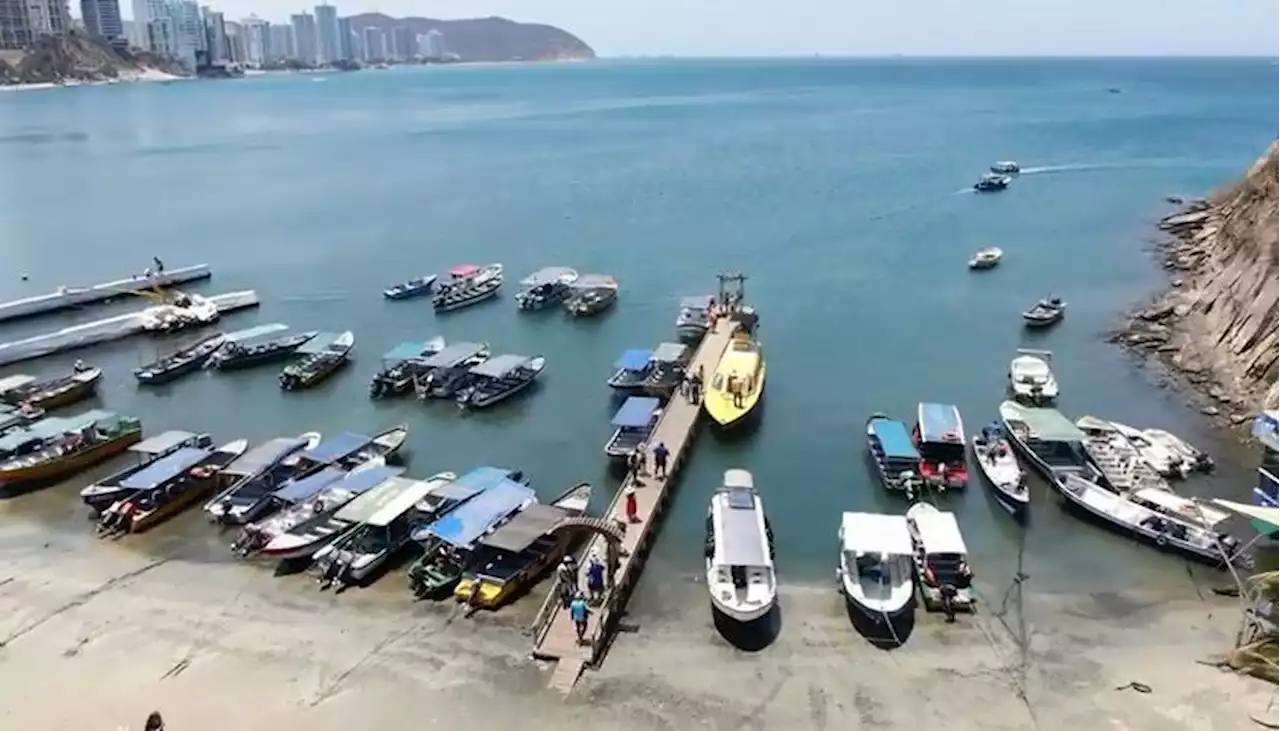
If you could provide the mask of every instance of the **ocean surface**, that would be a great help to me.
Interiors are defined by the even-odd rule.
[[[227,330],[278,321],[300,329],[355,330],[358,354],[351,369],[309,393],[280,393],[273,368],[230,374],[198,374],[166,387],[139,389],[129,372],[173,343],[140,338],[76,354],[108,369],[101,404],[143,417],[148,429],[187,428],[212,432],[218,440],[411,425],[411,476],[489,464],[523,468],[547,497],[582,479],[599,484],[598,507],[613,495],[602,451],[615,405],[604,383],[619,352],[671,339],[679,298],[714,291],[718,270],[744,270],[770,364],[766,412],[758,430],[734,440],[703,434],[681,483],[647,576],[653,584],[696,576],[706,500],[726,467],[752,470],[774,523],[783,580],[828,581],[836,560],[836,532],[841,510],[900,510],[867,470],[862,423],[876,410],[913,422],[918,401],[955,402],[973,431],[994,417],[1016,347],[1052,349],[1065,413],[1168,428],[1216,453],[1222,469],[1179,486],[1186,493],[1246,496],[1257,452],[1233,446],[1105,337],[1123,310],[1160,287],[1163,277],[1147,249],[1168,195],[1201,195],[1239,175],[1275,136],[1278,103],[1274,60],[813,60],[653,61],[399,69],[328,75],[267,76],[230,81],[73,88],[0,95],[0,300],[139,272],[157,254],[171,267],[208,261],[216,273],[205,294],[257,288],[262,309],[227,319]],[[958,516],[980,577],[1001,586],[1013,574],[1020,549],[1036,591],[1092,591],[1188,581],[1184,564],[1066,515],[1041,483],[1033,484],[1033,515],[1025,534],[998,509],[976,475],[968,490],[942,499]],[[449,403],[371,402],[365,394],[380,355],[400,341],[435,336],[489,342],[496,352],[544,354],[550,366],[536,391],[485,413],[464,416]],[[511,299],[519,277],[546,264],[616,275],[623,289],[618,308],[603,318],[575,323],[557,311],[520,315]],[[509,277],[501,300],[436,318],[427,300],[389,303],[379,294],[386,285],[464,262],[504,262]],[[73,493],[83,479],[11,501],[7,510],[68,533],[87,530]],[[189,514],[136,546],[199,560],[226,561],[225,543]],[[1019,312],[1050,291],[1070,302],[1063,325],[1035,338],[1023,331]],[[1002,195],[972,195],[970,185],[994,160],[1018,159],[1026,172]],[[4,341],[115,312],[95,309],[0,326]],[[972,251],[994,243],[1006,251],[999,269],[971,274],[965,264]],[[56,372],[77,357],[71,354],[5,368],[2,374]]]

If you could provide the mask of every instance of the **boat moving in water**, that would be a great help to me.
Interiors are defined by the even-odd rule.
[[[216,487],[219,471],[244,453],[248,446],[248,440],[240,439],[213,450],[181,450],[167,457],[125,481],[126,485],[134,486],[136,491],[104,511],[97,525],[97,533],[99,537],[129,533],[141,533],[171,517],[199,500]]]
[[[272,559],[285,560],[308,558],[350,526],[346,524],[334,525],[334,516],[347,504],[389,479],[401,475],[404,468],[386,466],[384,460],[371,460],[348,472],[335,468],[328,468],[306,480],[311,486],[293,485],[298,494],[314,492],[274,515],[259,522],[248,524],[232,546],[233,551],[245,558],[257,551]]]
[[[515,296],[518,308],[527,311],[540,310],[561,303],[572,294],[572,286],[579,278],[578,271],[567,267],[546,267],[531,274],[520,281],[521,289]]]
[[[1001,261],[1003,254],[1002,250],[998,247],[989,247],[978,251],[974,255],[968,262],[968,268],[975,270],[984,270],[996,267]]]
[[[200,340],[196,343],[134,370],[133,374],[139,383],[146,385],[157,385],[171,382],[183,376],[200,370],[214,353],[226,342],[227,335],[220,333],[216,333]]]
[[[697,342],[705,335],[709,327],[710,315],[715,299],[714,295],[699,295],[682,299],[675,325],[678,337],[682,340],[690,342]]]
[[[1053,403],[1059,396],[1059,385],[1049,365],[1053,355],[1049,350],[1018,349],[1018,356],[1012,359],[1009,370],[1010,390],[1015,399],[1035,405],[1047,405]]]
[[[19,374],[0,379],[0,403],[20,407],[25,406],[35,410],[48,411],[86,399],[94,395],[103,375],[102,369],[82,365],[66,375],[41,380],[31,376]]]
[[[915,562],[922,597],[927,610],[941,609],[951,616],[956,610],[973,610],[975,600],[972,587],[972,572],[967,559],[967,550],[953,513],[940,511],[931,504],[922,502],[912,505],[906,516],[915,548]]]
[[[874,622],[887,622],[893,627],[915,612],[915,592],[913,568],[914,546],[907,520],[905,516],[856,512],[844,512],[838,536],[840,543],[840,561],[837,573],[846,601]]]
[[[868,452],[875,465],[882,483],[887,490],[904,492],[909,499],[915,498],[923,484],[918,474],[920,455],[905,423],[878,412],[867,419],[866,426]]]
[[[326,379],[349,362],[355,339],[351,330],[336,335],[328,334],[319,335],[295,351],[305,357],[286,367],[278,378],[281,389],[288,391],[301,390],[312,386]]]
[[[431,301],[436,312],[447,312],[459,309],[496,297],[503,281],[503,266],[496,263],[483,267],[472,265],[459,265],[450,270],[451,280],[441,285]]]
[[[957,489],[966,487],[968,478],[967,455],[963,423],[958,408],[952,404],[930,403],[919,403],[918,408],[918,417],[913,433],[921,457],[919,468],[921,476],[926,484],[935,486],[941,489]]]
[[[441,335],[425,342],[409,341],[403,342],[383,355],[381,361],[381,368],[371,381],[369,393],[370,397],[375,399],[406,394],[412,390],[415,377],[431,369],[424,365],[425,361],[445,349],[445,340]]]
[[[580,277],[571,287],[571,292],[564,302],[565,310],[571,315],[577,317],[591,316],[603,312],[615,304],[618,298],[619,287],[616,279],[612,276],[597,274],[588,274]]]
[[[11,432],[0,438],[0,452],[8,455],[0,461],[0,486],[52,481],[84,470],[122,452],[142,439],[142,423],[137,419],[102,410],[93,410],[71,417],[46,419],[33,426],[42,426],[38,432],[34,428]]]
[[[1018,163],[1014,161],[999,161],[990,166],[990,171],[995,174],[1004,175],[1015,175],[1020,173],[1021,169]]]
[[[146,439],[128,448],[128,452],[134,456],[134,463],[80,490],[81,499],[93,512],[100,513],[119,501],[140,489],[135,478],[172,455],[185,453],[184,457],[173,461],[182,463],[193,454],[207,452],[212,445],[212,438],[207,434],[198,434],[186,431],[172,430]],[[193,462],[177,468],[179,472],[197,464]],[[170,469],[168,465],[158,472]]]
[[[1002,191],[1006,189],[1012,181],[1012,177],[993,173],[984,173],[972,187],[979,192],[993,192]]]
[[[761,401],[765,384],[766,366],[761,345],[746,328],[740,327],[732,334],[729,346],[721,358],[704,392],[703,405],[705,411],[719,427],[726,428],[745,423]]]
[[[460,408],[478,409],[490,406],[507,399],[532,386],[545,368],[546,362],[543,356],[530,357],[510,354],[497,356],[471,368],[469,373],[473,380],[466,388],[458,392],[457,402]]]
[[[1017,520],[1026,520],[1029,503],[1029,492],[1026,485],[1025,476],[1018,463],[1011,446],[1003,437],[998,422],[984,427],[980,434],[973,436],[972,441],[975,458],[999,505]]]
[[[708,511],[706,539],[704,549],[707,583],[713,611],[737,623],[750,623],[766,615],[774,607],[777,597],[777,583],[774,567],[774,546],[773,535],[764,512],[764,508],[750,472],[740,469],[728,469],[724,474],[722,485],[713,493]]]
[[[390,287],[383,291],[384,297],[389,300],[403,300],[423,296],[430,293],[437,280],[437,275],[423,275]]]

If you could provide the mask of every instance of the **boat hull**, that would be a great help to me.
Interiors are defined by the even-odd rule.
[[[862,597],[851,591],[846,581],[842,581],[841,591],[847,605],[855,610],[864,618],[876,623],[887,622],[891,625],[896,626],[903,624],[906,618],[914,614],[916,603],[914,592],[910,595],[908,600],[899,606],[890,608],[874,607],[864,602]]]
[[[0,486],[9,486],[27,483],[48,481],[79,472],[125,451],[128,447],[141,441],[142,433],[140,429],[123,434],[112,440],[95,446],[63,459],[11,470],[0,471]]]
[[[212,479],[205,479],[189,486],[181,493],[165,504],[151,511],[135,513],[130,524],[130,533],[140,533],[164,522],[207,497],[212,492],[216,485],[216,481]]]
[[[70,405],[89,398],[95,394],[103,373],[99,369],[97,377],[74,385],[64,390],[59,391],[44,398],[33,398],[25,400],[31,407],[48,411]]]
[[[744,625],[758,621],[770,613],[777,604],[776,592],[769,601],[747,607],[730,604],[720,601],[714,594],[710,598],[710,603],[713,613],[726,620]]]

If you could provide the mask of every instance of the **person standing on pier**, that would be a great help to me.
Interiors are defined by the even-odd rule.
[[[569,610],[571,618],[574,623],[577,637],[577,641],[581,646],[585,641],[585,637],[588,624],[588,618],[590,610],[587,601],[581,592],[578,592],[570,603]]]
[[[162,275],[164,272],[164,263],[157,257],[153,257],[153,262],[155,266],[155,271],[157,275]]]
[[[566,555],[563,560],[558,570],[562,603],[564,607],[568,608],[574,596],[578,590],[578,567],[572,555]]]
[[[666,479],[668,475],[667,471],[667,467],[669,452],[664,443],[660,442],[654,448],[653,452],[655,464],[655,476],[660,479]]]
[[[593,553],[587,567],[587,583],[589,602],[594,605],[599,605],[602,601],[605,588],[605,567],[598,554]]]
[[[634,523],[639,522],[638,509],[638,500],[636,494],[635,489],[632,485],[628,485],[624,491],[624,507],[626,518],[629,523]]]

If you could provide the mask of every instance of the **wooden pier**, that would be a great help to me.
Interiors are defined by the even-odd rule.
[[[558,661],[550,685],[564,692],[571,690],[585,666],[596,664],[602,657],[632,589],[640,577],[646,555],[670,497],[674,481],[690,452],[701,408],[677,392],[666,405],[647,443],[650,447],[662,442],[669,451],[667,478],[655,476],[652,456],[646,462],[646,472],[637,479],[626,478],[606,513],[607,521],[625,521],[624,493],[629,486],[634,488],[638,505],[636,522],[627,523],[619,546],[614,537],[599,532],[584,555],[596,552],[603,558],[608,557],[612,569],[603,603],[592,608],[584,641],[580,644],[568,610],[562,606],[560,580],[555,581],[531,628],[534,639],[533,656],[538,659]],[[737,322],[724,316],[705,336],[697,348],[688,368],[694,373],[700,365],[709,379],[728,346]],[[587,592],[585,565],[578,576],[581,591]]]

